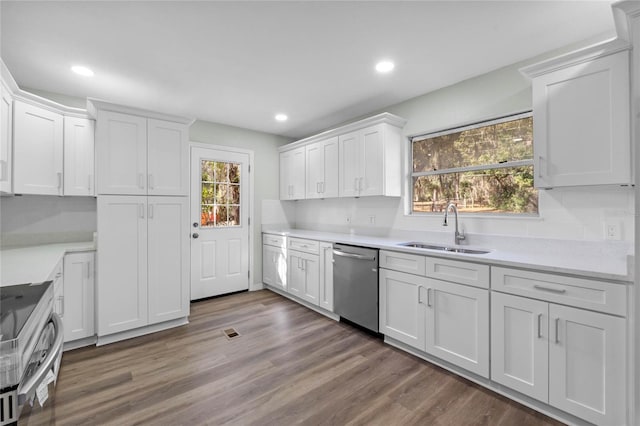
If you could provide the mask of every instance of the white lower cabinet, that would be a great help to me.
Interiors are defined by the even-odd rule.
[[[267,234],[263,234],[263,252],[262,256],[263,278],[263,283],[287,291],[287,269],[286,246],[286,237],[279,235]]]
[[[97,290],[98,310],[98,336],[108,335],[164,321],[188,316],[189,312],[188,211],[188,201],[187,197],[125,196],[99,196],[98,201],[98,233],[99,237]]]
[[[313,304],[318,305],[320,283],[319,278],[320,273],[319,266],[319,256],[312,254],[290,250],[288,257],[288,263],[287,267],[288,275],[287,280],[289,293]]]
[[[288,238],[278,235],[264,233],[263,238],[263,283],[278,289],[285,290],[290,294],[311,304],[332,312],[334,304],[333,295],[333,243],[296,238]]]
[[[419,300],[426,305],[426,352],[484,377],[489,377],[489,294],[488,290],[431,279],[427,279],[426,290],[421,290],[422,296]]]
[[[319,266],[320,272],[319,281],[320,285],[319,306],[329,311],[333,312],[334,303],[333,294],[334,296],[333,275],[333,243],[320,242],[320,261]]]
[[[64,258],[64,307],[63,311],[64,341],[67,342],[94,336],[94,301],[95,267],[94,252],[67,253]]]
[[[488,290],[447,282],[386,269],[380,269],[380,332],[387,336],[482,376],[489,377],[489,301]]]
[[[521,297],[492,292],[492,380],[595,424],[610,425],[625,425],[626,401],[626,356],[625,319],[618,317]]]
[[[286,256],[282,248],[267,245],[263,243],[263,283],[285,290],[287,289],[286,283],[287,265]]]

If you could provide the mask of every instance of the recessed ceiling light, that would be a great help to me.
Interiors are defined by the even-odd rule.
[[[84,66],[76,65],[77,66],[72,66],[71,69],[74,73],[84,76],[93,76],[94,72],[90,69]]]
[[[389,61],[381,61],[376,64],[376,71],[380,72],[381,73],[387,73],[393,70],[395,66],[393,62]]]
[[[286,121],[288,118],[289,117],[285,114],[277,114],[275,117],[276,120],[282,122]]]

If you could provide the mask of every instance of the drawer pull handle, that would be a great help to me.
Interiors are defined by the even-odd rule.
[[[542,337],[541,332],[541,324],[542,314],[538,314],[537,319],[538,334],[538,338],[540,338]]]
[[[562,294],[566,293],[566,289],[559,289],[542,286],[536,284],[535,286],[534,284],[534,288],[540,290],[547,291],[555,293]]]

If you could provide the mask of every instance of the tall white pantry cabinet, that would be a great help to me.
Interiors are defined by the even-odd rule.
[[[184,323],[189,313],[189,280],[188,127],[190,120],[90,100],[90,110],[96,117],[97,186],[98,194],[97,321],[98,344],[101,337],[110,336],[105,342],[111,341],[116,333],[144,333],[147,326],[162,327]]]

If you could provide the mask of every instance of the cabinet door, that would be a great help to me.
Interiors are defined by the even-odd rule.
[[[333,279],[333,245],[329,243],[320,242],[320,285],[319,306],[329,311],[333,312],[333,304],[334,306],[333,297],[334,292]]]
[[[64,327],[64,341],[66,342],[89,337],[94,335],[94,252],[86,252],[84,253],[74,253],[65,255],[64,260],[64,296],[65,310],[63,319]]]
[[[0,82],[0,172],[0,192],[5,193],[12,193],[12,156],[13,134],[13,101],[10,94],[4,88]]]
[[[361,133],[357,132],[352,132],[339,137],[339,197],[359,196],[360,176],[360,147]]]
[[[383,129],[381,125],[378,125],[362,130],[360,147],[361,169],[359,180],[359,192],[361,196],[384,195],[384,177],[385,171]]]
[[[23,194],[63,195],[63,119],[62,115],[37,107],[17,101],[14,104],[14,193]]]
[[[288,256],[287,269],[287,288],[289,293],[298,297],[302,297],[305,275],[302,265],[304,261],[303,257],[304,253],[294,251],[290,251]]]
[[[492,292],[491,297],[491,376],[492,380],[545,403],[548,401],[549,380],[548,355],[548,303],[500,293]]]
[[[626,358],[625,319],[564,306],[550,304],[549,383],[549,404],[595,424],[618,425],[625,424],[626,402]]]
[[[291,170],[290,159],[292,155],[292,151],[286,151],[279,154],[279,196],[280,200],[289,200],[291,196],[291,192],[290,177]]]
[[[86,119],[71,117],[64,117],[64,195],[90,196],[95,195],[94,162],[95,157],[94,146],[94,121]]]
[[[147,275],[147,196],[99,196],[97,206],[97,214],[99,243],[97,253],[97,267],[98,335],[102,336],[148,325]]]
[[[97,182],[98,194],[146,195],[147,191],[147,120],[143,117],[129,115],[108,111],[98,111],[96,134]]]
[[[324,169],[323,173],[324,177],[321,189],[322,189],[322,198],[329,198],[338,197],[339,193],[339,148],[338,137],[335,137],[325,141],[322,148],[324,153]]]
[[[147,198],[148,236],[147,248],[148,252],[148,298],[149,320],[150,324],[188,316],[189,312],[189,230],[188,197],[154,197]]]
[[[423,303],[426,303],[424,297],[427,278],[385,269],[380,269],[379,280],[379,289],[380,293],[379,304],[379,329],[382,334],[421,350],[425,351],[425,311]]]
[[[287,261],[282,248],[267,245],[263,245],[263,283],[285,290],[286,289]]]
[[[306,185],[305,196],[307,199],[322,198],[322,185],[324,182],[324,162],[325,162],[323,146],[323,141],[319,141],[305,147],[306,151]]]
[[[305,147],[301,147],[294,150],[292,153],[290,182],[292,186],[292,195],[291,199],[298,200],[305,198]]]
[[[334,137],[329,139],[317,142],[306,146],[306,198],[324,198],[337,197],[339,192],[338,171],[338,137]]]
[[[305,253],[301,256],[303,260],[301,265],[304,273],[304,278],[301,289],[302,291],[301,297],[305,300],[315,305],[319,305],[320,277],[319,260],[319,256]]]
[[[149,195],[188,195],[189,184],[188,179],[189,156],[188,143],[188,129],[186,125],[177,123],[152,119],[148,119],[148,144],[147,183]]]
[[[298,148],[280,153],[280,200],[297,200],[305,198],[305,147]]]
[[[262,279],[263,283],[274,286],[275,285],[276,267],[276,247],[268,246],[270,245],[263,244],[262,257]]]
[[[550,187],[609,184],[631,184],[631,164],[629,76],[628,51],[619,53],[549,73],[533,79],[534,149],[535,187]]]
[[[426,287],[426,340],[426,352],[487,378],[489,377],[489,290],[465,286],[427,278]]]

